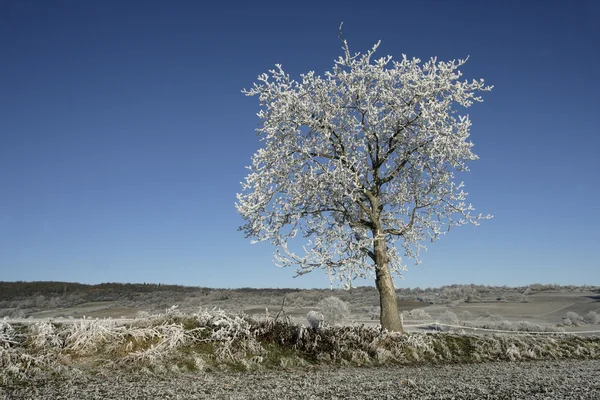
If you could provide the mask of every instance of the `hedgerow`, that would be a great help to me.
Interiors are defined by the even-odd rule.
[[[600,337],[576,337],[572,335],[541,336],[530,334],[525,335],[434,333],[390,333],[375,327],[366,327],[361,325],[308,327],[295,323],[284,315],[255,319],[243,314],[232,314],[216,309],[211,310],[203,309],[194,314],[184,314],[171,309],[164,313],[140,318],[131,323],[124,324],[117,320],[43,321],[13,326],[4,321],[0,322],[0,385],[47,376],[115,368],[129,370],[133,369],[159,373],[166,371],[197,371],[226,369],[243,370],[328,364],[364,366],[377,365],[425,363],[441,363],[557,359],[567,358],[600,359]]]

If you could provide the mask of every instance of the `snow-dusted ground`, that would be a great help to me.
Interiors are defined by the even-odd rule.
[[[34,382],[14,388],[0,388],[0,396],[3,400],[30,399],[267,399],[512,399],[600,399],[600,360],[580,361],[507,362],[434,366],[365,368],[334,368],[328,367],[311,370],[242,372],[238,373],[210,372],[154,376],[117,374],[91,376],[85,375],[70,379],[47,382]]]

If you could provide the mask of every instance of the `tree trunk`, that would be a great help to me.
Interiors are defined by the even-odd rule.
[[[395,332],[403,332],[402,322],[399,313],[396,294],[394,284],[388,266],[385,238],[376,238],[374,243],[376,271],[376,286],[380,295],[380,322],[383,329]]]

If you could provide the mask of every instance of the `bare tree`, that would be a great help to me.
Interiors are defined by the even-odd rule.
[[[468,140],[471,123],[468,116],[459,115],[453,107],[457,104],[466,108],[482,100],[475,92],[492,90],[482,81],[459,81],[461,74],[458,70],[467,60],[440,62],[433,58],[423,64],[417,58],[394,61],[388,56],[372,60],[379,43],[365,54],[351,54],[347,42],[343,40],[343,55],[336,60],[333,69],[320,76],[311,71],[295,81],[279,66],[262,75],[251,89],[242,91],[246,96],[259,96],[261,125],[257,130],[263,145],[254,155],[242,191],[237,197],[236,207],[246,222],[239,229],[255,241],[270,241],[275,247],[275,259],[278,266],[297,266],[297,274],[302,275],[316,268],[324,268],[332,280],[337,279],[348,288],[356,277],[374,277],[380,297],[382,327],[392,331],[402,331],[392,275],[400,276],[407,266],[397,248],[403,248],[405,259],[419,260],[419,253],[427,239],[433,241],[452,227],[491,217],[471,214],[474,208],[467,203],[463,185],[454,181],[454,171],[468,171],[467,162],[478,158],[471,150],[473,144]],[[304,246],[294,250],[293,239],[301,235]]]

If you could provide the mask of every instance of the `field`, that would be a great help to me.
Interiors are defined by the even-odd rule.
[[[317,304],[324,298],[334,296],[345,302],[349,308],[349,314],[343,323],[373,326],[378,325],[378,294],[373,287],[354,288],[348,291],[338,290],[256,289],[219,289],[143,284],[137,285],[105,284],[93,286],[55,282],[33,283],[0,283],[0,316],[13,321],[50,319],[57,320],[99,319],[110,318],[131,321],[143,315],[162,313],[175,305],[180,313],[195,313],[201,308],[211,309],[216,308],[231,312],[242,312],[250,316],[264,316],[267,312],[273,314],[283,310],[294,322],[307,325],[306,315],[309,311],[318,309]],[[519,288],[493,287],[470,285],[457,285],[439,288],[398,290],[398,303],[401,311],[407,312],[420,308],[433,322],[448,312],[456,314],[459,320],[473,326],[489,326],[526,321],[536,326],[549,327],[561,326],[567,331],[587,331],[589,327],[581,321],[566,321],[568,312],[583,318],[592,311],[600,314],[600,289],[596,287],[563,287],[537,284]],[[415,325],[414,321],[407,320],[406,325]],[[409,326],[407,330],[416,330]]]
[[[398,290],[398,302],[404,317],[407,334],[382,333],[377,324],[377,292],[368,286],[347,291],[280,289],[215,289],[174,286],[106,284],[91,286],[55,282],[35,283],[0,283],[0,396],[6,399],[37,398],[329,398],[599,398],[600,346],[600,289],[596,287],[560,287],[553,285],[532,285],[521,288],[495,288],[470,285]]]

